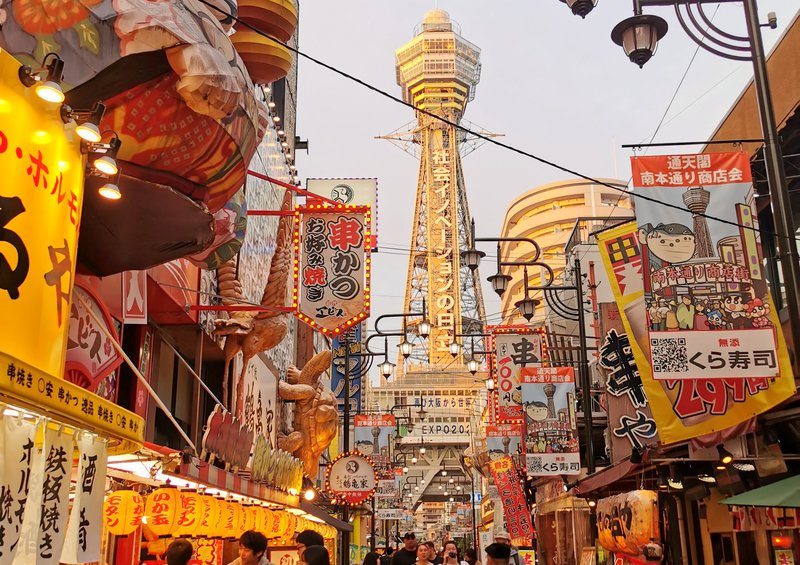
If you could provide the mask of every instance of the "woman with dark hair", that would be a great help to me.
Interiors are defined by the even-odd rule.
[[[317,545],[313,545],[306,547],[303,556],[303,561],[309,565],[330,565],[330,562],[328,550],[323,546]]]
[[[444,544],[443,551],[443,565],[466,565],[468,564],[460,559],[459,549],[455,541],[449,540]]]
[[[469,565],[481,565],[481,563],[478,559],[477,551],[473,548],[466,548],[464,555],[464,561]]]
[[[376,552],[370,552],[365,555],[363,562],[363,565],[378,565],[380,560],[380,555]]]

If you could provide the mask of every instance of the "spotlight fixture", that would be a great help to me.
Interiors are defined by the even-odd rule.
[[[274,109],[276,107],[276,103],[274,101],[270,100],[267,105],[270,109]]]
[[[667,474],[669,469],[665,466],[658,466],[658,489],[667,489],[669,486],[668,476]]]
[[[278,136],[283,136],[285,135],[285,131],[283,129],[279,128],[276,133],[277,133]]]
[[[447,471],[445,468],[442,472],[442,476],[447,476]]]
[[[737,461],[732,463],[732,465],[736,470],[744,472],[752,472],[756,470],[755,464],[748,462],[741,462]]]
[[[121,192],[118,186],[119,180],[119,172],[114,177],[114,179],[112,179],[107,182],[98,189],[98,193],[103,197],[109,200],[119,200],[121,197]]]
[[[725,465],[730,464],[734,458],[732,453],[725,448],[723,444],[719,444],[716,446],[719,456],[719,462]]]
[[[697,477],[699,481],[706,483],[716,483],[716,478],[712,475],[702,473],[697,476]]]
[[[314,500],[316,496],[316,492],[313,488],[309,488],[304,492],[303,496],[306,501],[312,501]]]
[[[62,104],[60,112],[62,120],[66,125],[74,121],[79,122],[74,130],[80,138],[90,143],[99,143],[102,139],[102,135],[99,129],[100,122],[105,112],[106,108],[105,104],[101,102],[97,102],[92,109],[87,111],[75,110],[66,104]]]
[[[115,132],[108,144],[98,143],[88,143],[89,153],[100,155],[91,161],[92,168],[99,174],[111,177],[115,175],[119,172],[119,168],[115,159],[122,143]],[[105,150],[105,153],[100,154],[97,150]]]
[[[592,499],[589,499],[587,503],[590,508],[592,508],[596,507],[596,501]]]
[[[60,56],[53,52],[49,52],[43,59],[43,67],[34,71],[30,66],[21,66],[18,72],[19,80],[27,87],[33,87],[36,94],[42,99],[49,102],[58,103],[62,103],[65,98],[63,91],[60,84],[63,76],[64,63]],[[45,71],[48,71],[44,80],[40,75]],[[48,63],[46,62],[51,58],[53,59]]]
[[[280,116],[275,115],[273,118],[272,118],[275,123],[276,124],[280,122],[281,120]]]
[[[676,490],[682,490],[684,487],[682,474],[679,468],[675,465],[671,465],[669,469],[670,471],[667,481],[669,487]]]
[[[644,449],[634,448],[631,453],[630,458],[630,463],[635,464],[639,464],[643,461]]]

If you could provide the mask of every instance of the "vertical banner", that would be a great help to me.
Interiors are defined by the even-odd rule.
[[[0,487],[0,537],[0,565],[9,565],[13,560],[21,533],[30,484],[32,462],[38,451],[35,447],[36,427],[32,422],[17,417],[0,416],[2,427],[0,431],[3,435],[2,485]]]
[[[491,346],[494,353],[494,359],[493,363],[497,406],[495,412],[497,423],[521,423],[523,419],[523,414],[520,384],[520,372],[523,368],[541,366],[544,359],[542,334],[526,327],[504,326],[490,327],[491,341]]]
[[[45,432],[45,447],[44,480],[42,488],[41,509],[36,565],[58,565],[65,538],[68,515],[70,482],[72,473],[73,453],[73,436],[62,429],[48,427]]]
[[[15,549],[11,548],[13,553],[9,556],[12,560],[13,565],[30,565],[37,562],[40,538],[45,463],[48,435],[43,433],[43,429],[46,424],[42,418],[34,427],[31,435],[26,434],[21,438],[25,443],[21,445],[21,455],[27,467],[20,475],[20,480],[18,492],[22,499],[18,498],[18,502],[24,507],[24,516],[18,517],[22,520]],[[41,448],[35,445],[38,436]],[[4,565],[10,561],[0,561]],[[44,435],[44,443],[40,440]]]
[[[331,389],[338,402],[339,410],[342,411],[345,403],[344,393],[345,377],[345,355],[344,344],[346,335],[350,352],[349,363],[350,367],[349,374],[349,385],[350,407],[351,414],[361,412],[362,384],[362,371],[364,357],[359,356],[362,351],[362,323],[358,323],[341,334],[333,338],[331,344],[332,359],[331,380]]]
[[[575,475],[580,473],[580,453],[577,435],[577,420],[575,408],[575,376],[573,367],[531,367],[522,370],[522,399],[525,410],[527,474],[534,476]]]
[[[598,245],[637,367],[662,443],[667,444],[683,441],[708,433],[717,432],[743,422],[783,401],[794,392],[794,382],[788,362],[783,354],[779,355],[781,366],[781,377],[776,379],[752,378],[653,380],[648,354],[649,346],[647,331],[648,308],[645,303],[642,276],[643,263],[638,239],[639,231],[634,222],[629,222],[597,234]],[[779,352],[786,350],[779,332]],[[774,329],[780,332],[776,319]]]
[[[395,431],[395,416],[390,414],[362,414],[354,416],[354,430],[355,448],[362,453],[369,456],[380,470],[388,468],[390,462],[389,451],[390,437]]]
[[[252,358],[245,372],[243,397],[244,401],[236,415],[246,428],[253,431],[253,437],[264,436],[272,449],[277,448],[277,426],[275,420],[275,412],[277,404],[277,371],[266,355],[262,353]],[[242,353],[238,353],[235,358],[234,368],[234,374],[241,370],[243,359]]]
[[[101,561],[103,505],[104,501],[107,463],[107,443],[96,435],[84,434],[77,440],[80,453],[75,495],[67,526],[66,539],[60,558],[60,563],[92,563]]]
[[[605,379],[606,410],[610,432],[612,462],[616,462],[630,455],[633,449],[641,449],[646,445],[658,440],[657,428],[650,409],[649,404],[628,336],[624,329],[619,308],[616,303],[600,303],[599,308],[599,328],[602,339],[599,350],[598,366]]]
[[[649,197],[637,199],[636,212],[644,271],[644,299],[647,311],[648,339],[647,351],[654,379],[694,379],[744,377],[765,379],[779,376],[779,356],[776,329],[778,324],[763,271],[753,204],[755,196],[748,158],[744,152],[637,157],[631,158],[634,194]],[[664,207],[664,203],[675,205],[679,209]]]
[[[512,539],[533,538],[533,528],[524,493],[521,487],[517,473],[512,460],[509,456],[488,462],[499,494],[505,514],[507,529]]]
[[[370,295],[370,250],[367,242],[370,235],[369,223],[371,218],[368,207],[362,206],[338,205],[334,207],[312,205],[307,207],[297,207],[295,213],[294,243],[296,250],[294,263],[295,283],[293,295],[293,304],[298,318],[315,329],[326,334],[336,335],[363,320],[369,315]]]
[[[522,441],[523,429],[523,425],[490,425],[485,427],[486,435],[486,447],[489,458],[493,460],[508,456],[512,456],[519,455],[524,453],[524,445]]]

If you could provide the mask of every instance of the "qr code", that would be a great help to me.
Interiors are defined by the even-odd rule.
[[[654,373],[665,373],[688,372],[688,355],[685,338],[650,338],[650,344],[652,365]]]
[[[542,459],[541,457],[531,457],[526,461],[527,473],[530,474],[539,473],[543,472]]]

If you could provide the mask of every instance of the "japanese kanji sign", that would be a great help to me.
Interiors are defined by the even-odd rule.
[[[575,409],[575,382],[574,369],[570,367],[530,367],[522,369],[522,401],[525,412],[526,435],[525,440],[527,473],[533,476],[572,475],[580,474],[580,454],[577,433],[577,421]]]
[[[70,483],[73,459],[73,436],[62,429],[47,426],[45,433],[45,463],[41,502],[36,565],[58,565],[65,538],[68,515]]]
[[[666,445],[710,433],[719,432],[749,419],[773,407],[794,393],[794,381],[779,326],[772,326],[779,338],[778,359],[781,371],[778,379],[760,377],[653,380],[648,355],[647,318],[642,277],[635,274],[643,265],[638,239],[638,228],[633,221],[596,234],[597,240],[625,331],[648,402],[657,426],[660,441]]]
[[[524,493],[520,484],[519,478],[511,458],[507,456],[488,462],[504,510],[507,528],[512,539],[529,538],[533,537],[533,528]]]
[[[370,500],[374,494],[377,486],[377,475],[371,459],[356,451],[349,451],[341,454],[326,467],[326,489],[333,499],[348,505],[355,505]]]
[[[101,561],[103,506],[104,501],[107,460],[106,442],[97,436],[90,434],[82,434],[78,441],[78,445],[80,452],[78,473],[76,479],[75,496],[67,527],[66,541],[62,550],[60,563],[92,563]]]
[[[486,448],[490,459],[495,459],[506,456],[514,456],[524,453],[524,445],[522,441],[523,431],[523,425],[519,424],[505,424],[507,425],[486,426]]]
[[[0,311],[9,323],[0,324],[0,351],[28,364],[50,376],[63,376],[77,244],[83,196],[84,165],[78,135],[66,131],[57,106],[40,100],[32,89],[25,88],[18,79],[19,61],[0,48],[0,98],[7,109],[0,127],[0,168],[3,172],[3,181],[0,185]]]
[[[342,205],[328,207],[321,205],[313,205],[306,207],[297,207],[295,213],[295,283],[293,300],[298,318],[324,333],[337,334],[356,324],[368,316],[370,300],[370,258],[368,245],[370,213],[368,207]]]
[[[496,421],[500,423],[519,423],[523,421],[523,414],[520,384],[520,373],[523,368],[528,368],[542,365],[544,359],[541,333],[535,332],[528,327],[510,326],[495,326],[490,328],[491,342],[491,347],[494,353],[492,366],[494,374],[497,406],[495,411]]]
[[[365,357],[359,356],[363,349],[362,340],[362,329],[363,323],[358,323],[331,339],[332,364],[331,375],[331,390],[337,398],[339,409],[341,412],[344,408],[345,362],[345,341],[350,351],[349,362],[350,367],[349,374],[349,385],[350,407],[351,413],[361,412],[362,386],[362,371]]]
[[[390,414],[359,414],[354,417],[354,434],[356,449],[361,452],[370,456],[373,461],[379,468],[388,467],[390,462],[389,451],[390,436],[395,433],[395,416]]]
[[[3,470],[0,488],[0,564],[5,565],[12,563],[22,530],[22,524],[27,502],[33,462],[39,450],[35,447],[36,427],[33,422],[9,416],[0,416],[0,433],[3,437],[1,443],[3,458]]]
[[[596,508],[598,541],[601,546],[610,551],[622,553],[634,557],[642,556],[646,544],[659,542],[658,493],[647,490],[637,490],[605,498],[598,500]]]
[[[744,152],[638,157],[631,158],[634,192],[654,200],[638,199],[637,204],[638,239],[642,250],[645,307],[647,316],[648,344],[647,351],[654,379],[694,379],[739,377],[770,378],[780,374],[775,328],[778,324],[762,267],[755,213],[752,203],[755,197],[748,158]],[[663,203],[674,204],[678,209],[665,207]]]
[[[652,415],[639,371],[628,336],[625,332],[618,306],[614,303],[600,303],[599,308],[599,327],[601,336],[604,336],[599,348],[598,365],[601,372],[605,377],[605,397],[606,409],[611,435],[611,454],[612,462],[616,462],[630,455],[633,448],[639,449],[658,440],[657,427]]]
[[[369,206],[371,212],[370,233],[369,244],[371,251],[377,251],[378,244],[377,239],[377,212],[378,178],[308,178],[306,184],[307,190],[311,193],[325,197],[342,204]]]

